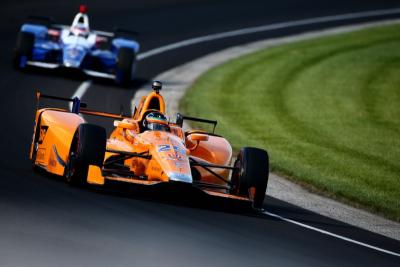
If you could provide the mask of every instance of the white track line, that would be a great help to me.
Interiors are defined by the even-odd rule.
[[[91,80],[87,80],[83,82],[82,82],[75,92],[71,98],[73,98],[77,97],[81,99],[88,89],[92,83],[92,81]],[[72,110],[72,103],[70,103],[69,106],[70,110]]]
[[[204,42],[217,40],[229,37],[233,37],[241,35],[249,34],[274,30],[287,28],[292,27],[309,25],[319,23],[339,21],[344,20],[351,19],[364,18],[383,15],[397,14],[400,13],[400,7],[395,9],[390,9],[370,11],[328,16],[312,18],[286,22],[278,23],[246,28],[203,36],[185,40],[150,50],[146,52],[142,53],[138,55],[137,59],[140,60],[162,53],[168,51]]]
[[[203,36],[189,39],[163,46],[138,54],[137,59],[139,61],[149,57],[163,53],[172,50],[204,42],[243,35],[274,30],[292,27],[310,25],[318,23],[331,22],[351,19],[364,18],[376,16],[396,14],[400,13],[400,8],[396,8],[394,9],[389,9],[360,12],[328,16],[300,20],[278,23],[246,28]],[[81,99],[90,86],[91,82],[89,80],[82,83],[77,89],[73,96],[80,96]],[[90,82],[88,86],[83,84]]]
[[[343,240],[361,246],[365,247],[381,252],[395,256],[400,257],[400,254],[392,251],[387,250],[374,246],[349,238],[324,230],[293,220],[286,218],[276,214],[265,211],[263,213],[270,216],[281,220],[290,223],[297,225],[304,228],[318,232],[323,234]]]

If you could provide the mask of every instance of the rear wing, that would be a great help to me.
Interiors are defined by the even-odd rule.
[[[213,125],[213,129],[212,134],[216,133],[215,132],[215,130],[217,123],[217,121],[213,120],[205,119],[194,117],[186,116],[179,113],[177,113],[176,124],[181,127],[182,127],[184,119],[185,120],[199,122],[204,123],[211,124]]]
[[[114,29],[114,35],[118,37],[128,37],[126,38],[132,37],[136,37],[140,34],[138,32],[128,29],[126,29],[117,27],[115,28]]]
[[[29,15],[27,18],[27,22],[30,23],[40,24],[49,28],[57,29],[58,30],[69,29],[70,25],[61,24],[55,23],[55,20],[51,17],[42,16],[34,15]],[[117,37],[125,37],[127,38],[132,37],[136,37],[140,34],[138,32],[128,29],[118,27],[114,27],[113,32],[98,30],[92,30],[89,32],[96,34],[100,36],[112,38]]]
[[[82,114],[96,116],[111,118],[116,119],[121,119],[130,118],[130,116],[128,115],[111,113],[100,111],[98,111],[87,109],[87,104],[82,102],[81,102],[80,98],[76,97],[72,98],[67,98],[42,94],[38,91],[36,93],[36,111],[39,109],[40,105],[40,99],[42,98],[62,101],[67,102],[72,102],[72,107],[70,112],[73,113],[78,114]]]
[[[112,38],[117,37],[135,37],[139,35],[139,33],[138,32],[127,29],[119,28],[114,28],[114,30],[113,32],[98,30],[90,30],[90,32],[95,34],[101,36]],[[51,19],[49,22],[51,22],[51,27],[56,28],[60,30],[65,29],[69,29],[70,27],[69,25],[57,24],[53,24]],[[37,17],[40,18],[45,19],[47,18],[41,17]]]
[[[27,23],[31,23],[38,24],[48,27],[53,27],[51,26],[55,23],[54,22],[53,18],[44,16],[30,15],[27,18]]]
[[[108,37],[112,38],[115,37],[115,33],[111,32],[104,31],[98,30],[90,30],[91,33],[94,33],[101,36]],[[70,27],[69,25],[59,24],[52,24],[51,26],[60,30],[65,29],[69,29]]]

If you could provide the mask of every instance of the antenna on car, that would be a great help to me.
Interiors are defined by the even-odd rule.
[[[153,81],[152,85],[152,89],[158,94],[159,94],[159,92],[162,88],[162,83],[159,81]]]

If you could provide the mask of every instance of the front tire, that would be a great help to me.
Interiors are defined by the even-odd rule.
[[[36,161],[39,144],[40,132],[41,128],[40,123],[41,119],[39,115],[37,124],[34,130],[31,147],[31,164],[34,171],[36,172],[40,169],[39,168],[36,164]]]
[[[68,160],[65,167],[64,176],[67,183],[74,185],[82,185],[86,184],[89,165],[94,165],[102,167],[106,148],[106,132],[104,128],[96,125],[84,123],[84,124],[79,125],[75,133],[71,145]]]
[[[263,203],[267,187],[269,172],[269,159],[267,151],[257,148],[249,147],[245,147],[240,150],[234,165],[237,169],[232,174],[231,180],[233,185],[231,192],[233,194],[249,197],[253,203],[253,207],[257,209],[262,209]]]
[[[117,84],[126,85],[132,80],[132,76],[136,59],[135,53],[132,48],[128,48],[123,47],[118,50],[117,60],[116,73],[116,82]]]
[[[18,35],[16,45],[14,52],[13,61],[14,68],[18,69],[22,69],[26,67],[27,61],[31,59],[33,51],[34,45],[35,36],[33,33],[27,32],[19,32]]]

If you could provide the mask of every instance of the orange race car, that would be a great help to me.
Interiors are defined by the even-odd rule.
[[[269,161],[267,152],[261,149],[249,147],[242,148],[232,166],[232,148],[226,139],[214,133],[217,122],[208,120],[184,116],[178,113],[175,123],[169,122],[165,116],[166,110],[165,102],[160,92],[162,86],[161,82],[155,81],[152,86],[154,91],[142,98],[132,117],[90,110],[78,98],[68,99],[37,93],[37,106],[35,124],[30,154],[34,168],[40,168],[50,173],[63,176],[68,183],[77,185],[86,183],[100,185],[104,185],[111,181],[146,185],[150,186],[161,183],[184,183],[200,189],[209,195],[252,201],[254,208],[261,208],[265,197],[269,172]],[[115,128],[107,140],[105,128],[93,124],[86,123],[81,114],[113,118]],[[64,109],[48,108],[39,109],[39,98],[46,98],[73,102],[72,111]],[[214,125],[213,133],[198,130],[184,131],[182,127],[184,119]]]

